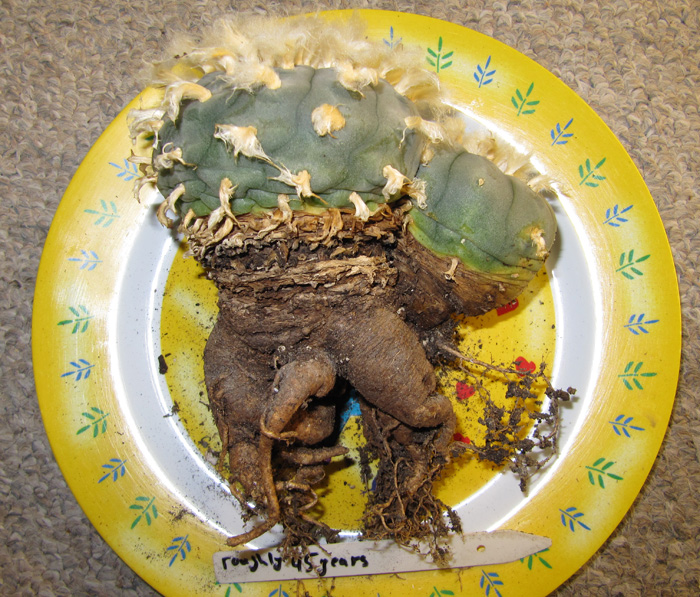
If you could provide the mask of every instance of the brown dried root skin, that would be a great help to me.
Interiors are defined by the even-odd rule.
[[[240,216],[224,241],[213,248],[190,239],[190,246],[219,288],[219,316],[205,353],[205,376],[213,410],[238,493],[254,503],[265,521],[246,533],[228,540],[231,546],[250,541],[280,522],[286,527],[285,549],[311,544],[320,536],[333,537],[333,531],[310,515],[317,498],[313,488],[322,478],[322,458],[344,455],[344,449],[331,444],[335,377],[351,383],[362,396],[364,432],[369,452],[378,459],[379,467],[363,521],[366,537],[391,538],[408,547],[422,541],[437,561],[445,555],[440,544],[449,531],[458,528],[458,518],[432,494],[433,484],[452,457],[456,419],[449,400],[438,393],[433,360],[441,353],[434,345],[454,328],[451,317],[455,312],[479,312],[509,301],[515,286],[506,287],[459,266],[442,275],[453,263],[427,251],[407,234],[404,225],[408,204],[382,209],[364,221],[340,210],[327,210],[321,214],[285,213],[283,208],[264,217]]]

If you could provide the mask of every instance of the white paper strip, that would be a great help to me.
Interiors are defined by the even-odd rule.
[[[304,558],[283,562],[276,549],[225,551],[215,553],[213,559],[217,583],[223,584],[246,582],[365,575],[432,570],[441,568],[428,558],[407,549],[401,549],[392,541],[351,541],[311,548]],[[481,532],[452,537],[450,544],[451,557],[445,568],[458,568],[498,564],[517,560],[551,547],[550,538],[508,530],[500,530],[492,532]]]

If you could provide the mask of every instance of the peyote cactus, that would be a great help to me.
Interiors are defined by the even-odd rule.
[[[275,88],[264,87],[258,90],[232,89],[230,83],[215,73],[207,74],[197,83],[212,94],[206,102],[192,102],[183,107],[174,123],[171,118],[161,129],[155,155],[160,151],[167,155],[167,148],[182,148],[182,157],[172,167],[159,173],[158,187],[167,197],[180,183],[185,185],[178,207],[183,217],[191,208],[196,216],[207,215],[219,207],[221,180],[235,181],[228,199],[232,213],[237,215],[256,210],[277,208],[279,194],[292,194],[291,209],[333,208],[353,207],[350,196],[353,192],[366,203],[382,203],[400,198],[402,184],[392,186],[385,173],[415,173],[419,165],[422,140],[416,131],[407,128],[406,121],[418,117],[416,107],[383,81],[364,88],[362,94],[343,87],[336,69],[299,66],[289,70],[275,69]]]
[[[480,272],[507,275],[515,279],[521,276],[528,280],[540,270],[556,231],[556,224],[551,208],[522,181],[512,176],[505,176],[489,159],[461,150],[439,152],[430,162],[419,169],[418,177],[424,181],[427,204],[425,209],[412,210],[410,231],[423,244],[435,253],[457,257],[466,267]]]
[[[401,542],[444,533],[443,505],[431,496],[432,481],[456,453],[451,443],[456,419],[449,400],[437,392],[434,366],[455,329],[454,314],[478,314],[513,300],[542,266],[554,239],[556,224],[549,204],[522,181],[502,173],[491,161],[464,150],[461,131],[442,103],[436,80],[409,55],[370,43],[346,25],[341,34],[322,19],[297,19],[244,26],[224,25],[211,43],[188,48],[156,68],[156,83],[164,87],[162,104],[132,114],[132,136],[146,132],[154,136],[152,157],[140,158],[144,184],[155,184],[165,197],[157,216],[168,226],[173,212],[191,250],[219,289],[219,316],[204,353],[206,389],[228,462],[232,492],[245,504],[251,500],[266,521],[246,533],[229,539],[230,546],[248,542],[282,521],[290,547],[334,532],[306,512],[317,502],[313,487],[324,477],[323,463],[347,450],[330,443],[346,382],[361,395],[362,419],[369,450],[379,459],[375,497],[369,499],[365,527],[367,537],[393,536]]]

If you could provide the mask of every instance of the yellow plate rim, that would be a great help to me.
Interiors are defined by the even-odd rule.
[[[659,215],[639,172],[618,140],[587,104],[556,77],[525,56],[495,40],[460,26],[419,15],[386,11],[358,11],[368,23],[368,34],[391,43],[418,44],[434,62],[444,59],[439,77],[468,111],[518,141],[535,156],[544,171],[558,173],[566,211],[575,215],[584,242],[590,242],[589,265],[598,277],[595,295],[602,317],[601,394],[594,399],[553,487],[539,493],[507,523],[510,528],[552,536],[555,545],[548,552],[523,561],[455,574],[447,572],[411,574],[412,585],[453,587],[471,583],[475,594],[483,594],[486,584],[507,594],[546,595],[577,571],[600,547],[629,510],[650,471],[664,437],[673,404],[680,363],[681,327],[678,287],[673,259]],[[142,578],[163,594],[179,594],[185,585],[191,595],[231,595],[231,587],[218,587],[210,576],[211,554],[222,545],[215,533],[174,517],[178,502],[166,489],[150,486],[147,460],[131,445],[127,470],[113,450],[130,439],[110,432],[120,428],[118,407],[110,390],[109,312],[113,289],[125,274],[117,264],[131,231],[153,214],[128,199],[134,172],[126,162],[129,142],[125,127],[126,112],[143,100],[138,97],[114,120],[93,146],[73,178],[58,209],[43,251],[36,287],[32,332],[32,345],[37,393],[49,440],[65,478],[89,519],[112,547]],[[142,516],[135,528],[152,528],[145,515],[156,516],[146,500],[129,502],[102,489],[113,478],[129,485],[132,498],[155,496],[162,505],[159,521],[171,516],[169,532],[134,540],[133,528],[115,529],[108,510],[126,506],[130,521]],[[366,579],[359,577],[337,583],[337,595],[350,594],[369,586]],[[381,586],[383,595],[402,590],[403,581],[375,578],[371,587]],[[275,587],[244,585],[243,594],[269,594]],[[95,269],[102,277],[98,285],[86,277]],[[161,558],[143,558],[149,550],[161,551]],[[170,543],[176,537],[190,537],[188,544]],[[107,475],[96,492],[94,479]],[[333,11],[327,15],[346,17],[347,11]],[[77,230],[76,220],[92,220]],[[108,234],[123,224],[117,237]],[[90,392],[82,385],[90,377]],[[110,259],[116,264],[105,274]]]

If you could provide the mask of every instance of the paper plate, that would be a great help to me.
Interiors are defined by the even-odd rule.
[[[466,531],[517,530],[552,538],[552,548],[510,563],[460,569],[302,581],[311,595],[375,595],[546,595],[569,577],[601,546],[631,506],[649,472],[664,436],[675,394],[680,354],[680,312],[675,270],[664,230],[651,196],[625,150],[591,109],[560,81],[528,58],[492,39],[456,25],[416,15],[362,10],[370,35],[390,46],[417,46],[470,123],[490,129],[531,155],[537,167],[558,182],[559,240],[546,275],[540,276],[515,307],[466,323],[470,341],[465,346],[477,359],[531,363],[546,359],[555,387],[575,386],[579,398],[563,411],[561,453],[534,480],[525,496],[510,473],[456,465],[437,491],[461,514]],[[37,389],[47,433],[64,476],[91,522],[129,566],[163,595],[297,595],[300,580],[216,584],[212,555],[226,548],[224,538],[242,527],[238,512],[214,466],[212,453],[217,441],[207,409],[200,350],[215,316],[215,292],[191,262],[178,257],[178,242],[157,224],[153,204],[135,202],[131,191],[138,171],[127,161],[131,147],[125,114],[144,101],[139,96],[117,117],[91,149],[68,188],[56,214],[41,260],[34,307],[33,352]],[[350,529],[360,510],[338,507],[347,492],[359,490],[352,466],[332,474],[326,494],[329,522]],[[455,377],[447,383],[465,435],[471,433],[467,405],[471,399],[467,378]],[[352,412],[346,414],[348,430],[354,423]]]

